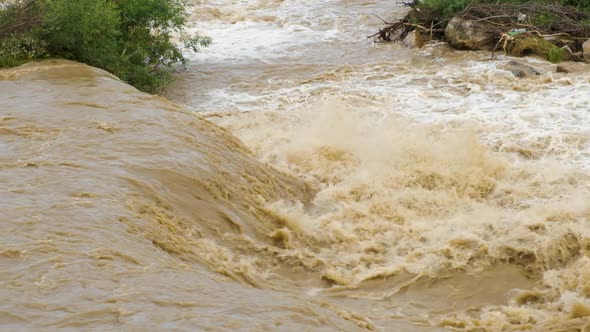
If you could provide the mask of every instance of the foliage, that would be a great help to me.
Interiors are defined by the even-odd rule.
[[[551,13],[547,12],[545,13],[539,14],[533,17],[532,18],[531,20],[534,25],[542,25],[540,26],[546,25],[550,25],[554,22],[555,18]]]
[[[558,63],[566,59],[566,55],[565,51],[552,43],[542,38],[536,37],[529,37],[525,38],[520,38],[515,40],[514,45],[511,49],[510,53],[516,56],[523,56],[531,54],[535,54],[543,57],[547,59],[553,63]]]
[[[54,56],[58,56],[91,64],[98,67],[112,70],[111,65],[117,61],[116,56],[118,49],[118,41],[121,34],[119,29],[120,19],[114,3],[104,0],[82,1],[44,0],[45,10],[40,36],[47,44],[48,53]]]
[[[554,2],[557,4],[561,4],[560,5],[576,7],[576,8],[590,11],[590,2],[587,0],[559,0]]]
[[[46,43],[35,36],[37,31],[36,26],[40,24],[40,20],[38,7],[33,2],[27,3],[19,2],[15,5],[4,5],[4,9],[0,10],[0,67],[9,67],[16,66],[28,61],[46,56]]]
[[[545,57],[547,59],[551,62],[554,63],[558,63],[563,61],[567,59],[566,54],[566,52],[562,49],[553,44],[549,44],[551,45],[547,50]]]
[[[40,40],[27,34],[23,34],[19,36],[11,35],[0,40],[0,68],[17,66],[25,62],[35,59],[46,57],[47,53],[46,48],[46,44]]]
[[[183,55],[184,48],[197,52],[200,47],[209,45],[209,38],[196,35],[190,36],[186,34],[184,28],[187,22],[187,5],[181,0],[21,0],[0,11],[0,67],[14,66],[28,60],[42,58],[47,56],[75,60],[110,71],[122,79],[144,91],[156,91],[161,88],[169,81],[171,72],[178,66],[186,63],[186,59]],[[179,46],[175,41],[176,36],[184,43],[184,47]]]

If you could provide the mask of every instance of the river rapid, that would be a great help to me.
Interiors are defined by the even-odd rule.
[[[391,44],[375,44],[365,37],[377,31],[383,19],[401,18],[405,9],[394,1],[194,0],[192,31],[210,35],[215,43],[194,56],[161,98],[141,93],[102,71],[67,61],[47,61],[0,72],[0,227],[0,330],[340,331],[590,331],[590,69],[574,74],[555,73],[555,66],[535,59],[525,59],[544,74],[520,80],[502,67],[512,59],[502,56],[491,62],[488,53],[453,51],[441,43],[414,50]]]

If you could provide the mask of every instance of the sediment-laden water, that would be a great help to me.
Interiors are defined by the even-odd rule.
[[[543,72],[538,78],[518,79],[502,67],[511,59],[503,57],[489,62],[489,53],[455,52],[440,43],[412,51],[397,45],[375,45],[365,38],[381,25],[378,15],[391,20],[405,10],[393,1],[221,1],[195,1],[193,30],[211,35],[215,43],[194,58],[164,95],[178,105],[138,92],[102,71],[63,61],[40,63],[0,72],[0,187],[1,191],[0,282],[0,324],[8,330],[41,329],[267,331],[447,331],[590,331],[590,128],[590,70],[574,74],[554,73],[554,66],[531,58],[527,60]]]

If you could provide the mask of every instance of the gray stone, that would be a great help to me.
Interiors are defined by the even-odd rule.
[[[564,60],[572,60],[574,58],[574,54],[570,47],[566,45],[560,48],[565,52],[566,59]]]
[[[463,19],[458,17],[455,17],[450,20],[445,30],[445,35],[447,40],[453,47],[461,49],[482,50],[487,50],[491,51],[495,45],[495,41],[492,34],[488,31],[486,24],[481,22]]]
[[[411,48],[419,48],[423,46],[425,42],[421,34],[415,30],[412,30],[403,40],[403,44],[408,47]]]
[[[556,72],[561,73],[582,73],[589,72],[590,70],[590,66],[587,64],[579,62],[563,62],[556,66]]]
[[[514,60],[510,60],[503,68],[511,72],[516,77],[523,78],[527,78],[534,77],[541,74],[532,66],[522,62]]]
[[[546,37],[543,37],[543,39],[559,47],[569,47],[570,49],[575,47],[575,40],[574,40],[560,36],[550,36]]]

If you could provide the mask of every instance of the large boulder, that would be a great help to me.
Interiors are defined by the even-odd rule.
[[[515,60],[510,60],[503,68],[509,71],[516,77],[523,78],[531,78],[540,75],[541,73],[531,65]]]
[[[486,23],[471,20],[467,20],[459,17],[455,17],[450,20],[445,30],[445,36],[448,41],[453,47],[461,49],[482,50],[492,50],[496,44],[492,34],[490,34]]]
[[[584,61],[590,63],[590,39],[583,43],[583,55]]]

